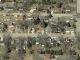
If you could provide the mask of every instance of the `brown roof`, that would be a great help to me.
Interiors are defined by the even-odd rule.
[[[51,8],[51,10],[60,10],[60,8]]]
[[[10,19],[10,16],[4,16],[3,19],[4,20]]]
[[[45,57],[45,58],[50,59],[50,54],[43,54],[41,55]]]
[[[14,18],[17,20],[23,20],[23,16],[19,16]]]
[[[26,16],[26,18],[35,18],[32,16]]]

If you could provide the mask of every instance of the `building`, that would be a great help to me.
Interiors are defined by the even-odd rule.
[[[15,16],[15,20],[23,20],[23,16],[19,15],[16,17]]]
[[[53,14],[55,12],[60,12],[60,8],[52,8],[51,10],[51,14]]]
[[[12,6],[7,6],[6,9],[9,10],[14,10],[14,7]]]

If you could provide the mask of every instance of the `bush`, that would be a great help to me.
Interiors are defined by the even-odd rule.
[[[32,45],[30,41],[28,41],[27,46],[28,48],[32,47]]]
[[[36,25],[40,23],[40,19],[38,17],[35,21],[34,19],[34,25]]]
[[[45,54],[57,55],[62,55],[63,54],[62,49],[60,50],[45,50]]]
[[[6,0],[1,0],[2,3],[6,2],[4,1]]]

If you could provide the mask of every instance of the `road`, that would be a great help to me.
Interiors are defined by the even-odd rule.
[[[63,17],[61,16],[73,17],[73,14],[54,14],[56,13],[52,14],[54,17]],[[23,15],[23,13],[10,13],[13,15]],[[27,15],[34,15],[36,13],[30,14],[32,13],[24,13]],[[5,15],[7,13],[1,13],[0,11],[0,15]],[[46,15],[46,14],[41,13],[41,14]]]
[[[27,34],[20,33],[22,34],[18,33],[20,34],[16,33],[11,33],[13,34],[9,34],[14,38],[15,37],[25,37],[29,36],[36,37],[39,35],[37,34],[29,34],[25,33]],[[46,34],[49,36],[53,38],[53,37],[57,37],[60,36],[72,38],[76,36],[66,35],[65,33],[64,35],[57,33],[52,33],[50,34]],[[3,33],[0,33],[0,37],[3,36]]]
[[[53,14],[54,17],[63,17],[61,16],[67,17],[65,16],[69,17],[73,17],[73,14]]]

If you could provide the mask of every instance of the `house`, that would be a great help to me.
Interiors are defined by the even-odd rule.
[[[19,10],[19,11],[23,10],[23,7],[18,7],[17,10]]]
[[[66,28],[66,32],[65,30],[66,34],[74,35],[74,29],[70,28]]]
[[[12,6],[7,6],[6,9],[9,10],[14,10],[14,7]]]
[[[10,16],[4,16],[3,19],[5,21],[9,21],[10,20]]]
[[[16,17],[15,16],[15,20],[23,20],[23,16],[19,15]]]
[[[51,8],[51,14],[53,14],[55,12],[60,12],[60,8]]]
[[[71,7],[70,6],[66,6],[65,12],[71,12]]]

